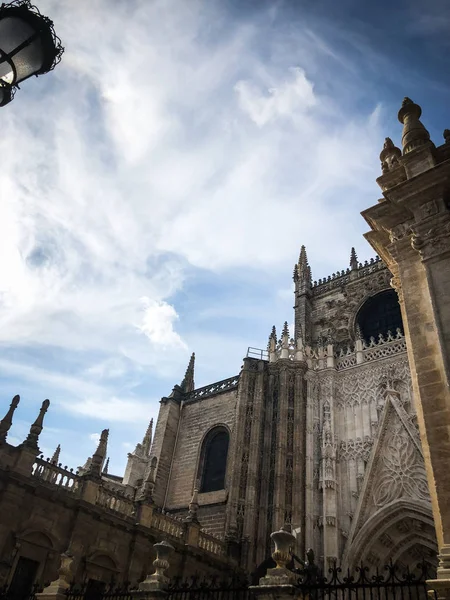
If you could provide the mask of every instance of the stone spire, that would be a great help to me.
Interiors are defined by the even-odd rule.
[[[404,155],[419,147],[429,143],[430,141],[430,134],[421,122],[420,117],[422,113],[421,107],[413,102],[410,98],[405,97],[402,103],[402,107],[399,111],[398,116],[399,121],[403,124],[402,140],[403,152]]]
[[[9,408],[5,416],[0,422],[0,443],[5,442],[9,429],[11,428],[13,415],[20,401],[20,396],[16,395],[12,400]]]
[[[289,330],[287,321],[285,321],[282,332],[281,339],[281,349],[280,358],[283,359],[288,359],[289,357]]]
[[[308,263],[307,255],[305,246],[303,244],[301,247],[299,258],[297,271],[298,279],[306,283],[311,284],[311,271],[310,267]]]
[[[184,393],[189,393],[195,389],[194,376],[195,357],[195,353],[192,353],[188,366],[186,370],[184,378],[180,386]]]
[[[358,258],[354,247],[351,248],[350,262],[349,264],[352,270],[356,270],[358,267]]]
[[[51,463],[54,464],[58,464],[60,456],[60,453],[61,449],[60,444],[58,444],[53,455],[51,459]]]
[[[107,444],[109,432],[109,429],[104,429],[101,434],[98,446],[92,457],[91,462],[89,466],[88,473],[95,475],[100,476],[107,451]]]
[[[388,172],[394,168],[399,164],[399,157],[401,157],[401,150],[395,146],[391,138],[387,137],[385,140],[380,156],[381,166],[383,174]]]
[[[152,439],[153,423],[153,419],[152,417],[149,424],[146,432],[143,439],[142,443],[142,447],[143,455],[145,458],[149,457],[151,446]]]
[[[38,417],[30,427],[30,431],[26,439],[23,443],[23,445],[38,451],[38,440],[39,436],[42,431],[43,427],[43,422],[45,414],[47,411],[50,404],[50,401],[47,399],[43,401]]]
[[[295,300],[294,309],[295,313],[294,338],[298,339],[301,330],[306,339],[309,337],[311,325],[310,320],[311,312],[312,308],[311,303],[311,292],[312,284],[311,269],[309,265],[305,246],[303,244],[301,247],[298,263],[294,272],[294,276],[295,290],[294,294]]]

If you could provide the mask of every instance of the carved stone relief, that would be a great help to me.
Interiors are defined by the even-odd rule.
[[[373,494],[374,504],[378,507],[383,506],[396,499],[404,496],[421,500],[429,500],[429,495],[425,469],[422,460],[409,435],[400,420],[398,419],[392,427],[390,434],[383,448],[381,457],[382,469],[378,476]]]

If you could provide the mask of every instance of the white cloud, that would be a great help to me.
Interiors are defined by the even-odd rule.
[[[71,402],[62,402],[63,408],[67,411],[77,415],[91,418],[100,419],[104,422],[115,422],[132,424],[141,422],[146,423],[148,422],[150,406],[148,402],[143,402],[129,398],[118,398],[113,396],[107,398],[91,397],[87,397],[75,403]]]
[[[177,333],[173,330],[173,325],[178,316],[173,307],[166,302],[153,300],[147,297],[140,298],[144,308],[144,315],[141,323],[138,327],[152,342],[163,347],[175,347],[179,346],[186,349],[186,345]]]
[[[148,422],[150,407],[156,413],[157,392],[138,389],[143,377],[170,378],[172,386],[184,369],[190,349],[197,351],[198,384],[237,372],[248,345],[264,344],[273,322],[279,327],[292,313],[268,318],[261,341],[259,331],[247,339],[231,326],[224,336],[207,329],[214,313],[219,321],[262,311],[253,304],[211,297],[211,308],[203,307],[204,319],[195,332],[189,324],[194,308],[182,311],[175,302],[191,272],[202,268],[208,293],[208,272],[226,277],[235,270],[258,269],[269,296],[281,285],[272,286],[275,272],[286,270],[286,286],[301,243],[307,244],[309,258],[334,270],[348,261],[349,248],[361,234],[358,211],[374,202],[380,144],[380,109],[375,105],[360,113],[348,100],[362,85],[359,79],[349,89],[332,70],[350,65],[309,26],[288,37],[282,25],[272,30],[273,10],[257,23],[231,21],[223,4],[215,1],[133,0],[125,3],[40,0],[40,10],[52,18],[66,48],[62,63],[51,74],[26,82],[13,103],[2,110],[0,196],[0,266],[0,342],[3,348],[41,352],[50,347],[53,361],[44,369],[28,363],[28,356],[0,359],[0,372],[48,390],[52,403],[79,417],[131,423]],[[73,357],[73,365],[61,369],[58,353]]]
[[[252,81],[239,81],[235,86],[238,96],[241,109],[260,127],[277,118],[281,117],[293,119],[298,113],[303,113],[315,105],[317,101],[313,89],[313,85],[307,78],[302,68],[291,68],[291,81],[287,80],[278,85],[267,90],[267,94],[262,93]]]
[[[89,438],[94,444],[96,446],[98,445],[100,438],[100,434],[98,433],[91,433],[90,435],[89,433]]]

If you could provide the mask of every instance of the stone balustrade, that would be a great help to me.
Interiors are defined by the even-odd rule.
[[[237,388],[239,381],[239,375],[238,375],[220,381],[201,388],[198,388],[187,394],[186,395],[185,401],[194,401],[198,399],[204,398],[224,392],[228,392],[229,391]]]
[[[44,459],[40,457],[37,457],[32,468],[32,476],[38,479],[42,482],[58,487],[63,488],[74,493],[79,490],[79,476],[66,466],[62,467],[61,464],[52,463],[49,459]]]
[[[99,486],[96,499],[95,504],[101,507],[119,514],[122,516],[130,517],[135,514],[135,508],[133,499],[120,492],[110,490],[103,486]]]
[[[162,512],[155,511],[153,514],[151,523],[152,527],[160,531],[172,536],[176,538],[183,538],[185,533],[185,529],[182,520],[175,517]]]
[[[199,534],[199,538],[198,543],[199,547],[213,554],[218,555],[226,555],[226,548],[224,542],[206,533],[201,531]]]
[[[66,467],[53,463],[48,459],[37,457],[33,466],[32,477],[38,479],[42,483],[60,488],[84,497],[83,486],[83,478]],[[118,516],[126,518],[136,516],[136,504],[133,498],[105,483],[90,482],[94,490],[91,502],[97,506],[112,512]],[[151,516],[151,528],[183,541],[187,536],[185,524],[182,519],[166,513],[155,507]],[[220,556],[226,556],[225,547],[222,541],[210,535],[199,531],[198,546],[211,553]]]
[[[385,336],[380,334],[377,340],[372,337],[368,343],[363,340],[359,341],[361,345],[359,351],[357,347],[348,347],[346,351],[341,349],[339,354],[335,354],[335,366],[337,370],[343,370],[365,362],[369,362],[381,359],[401,353],[406,352],[406,342],[405,337],[398,328],[395,335],[390,332]]]

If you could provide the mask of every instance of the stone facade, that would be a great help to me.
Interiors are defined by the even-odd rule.
[[[387,139],[381,156],[383,174],[377,181],[384,195],[377,204],[362,213],[372,229],[365,237],[383,258],[393,274],[393,284],[398,292],[405,326],[414,395],[416,399],[418,422],[423,451],[439,549],[438,581],[433,585],[443,599],[450,597],[450,480],[448,476],[450,445],[450,137],[449,129],[444,131],[445,143],[436,148],[421,120],[421,108],[406,97],[398,114],[399,121],[403,124],[402,151],[394,146],[391,140]]]
[[[377,338],[365,339],[357,322],[368,300],[375,299],[382,307],[384,300],[392,303],[391,274],[379,258],[359,265],[352,250],[352,267],[325,280],[312,283],[304,247],[294,271],[297,339],[290,338],[286,323],[279,339],[273,329],[267,351],[261,351],[260,358],[246,357],[234,390],[222,389],[220,381],[205,394],[195,392],[179,398],[178,429],[172,428],[173,467],[168,481],[160,484],[167,490],[166,508],[174,513],[186,508],[195,483],[201,476],[200,467],[203,439],[213,427],[226,425],[231,434],[224,489],[200,496],[199,521],[206,530],[223,539],[234,540],[240,548],[241,565],[251,571],[270,555],[270,534],[289,522],[297,533],[297,554],[303,555],[308,547],[314,547],[319,560],[327,562],[337,560],[351,566],[363,560],[379,566],[393,559],[403,566],[415,563],[419,555],[435,564],[437,549],[422,449],[416,423],[416,413],[405,339],[399,312],[398,330],[380,330]],[[151,451],[157,453],[164,442],[160,441]],[[166,427],[164,415],[160,427]]]
[[[171,558],[169,576],[187,576],[196,573],[208,576],[218,572],[232,574],[238,567],[235,560],[229,559],[226,544],[202,530],[196,517],[197,507],[192,501],[184,518],[170,515],[155,504],[152,497],[155,475],[155,462],[148,454],[151,432],[149,427],[143,441],[129,458],[125,483],[121,477],[109,475],[105,470],[108,430],[103,432],[96,452],[77,473],[58,463],[59,447],[51,459],[44,460],[39,454],[38,439],[43,426],[44,415],[50,403],[46,401],[25,442],[16,448],[5,441],[19,399],[16,395],[5,418],[0,423],[0,586],[7,585],[20,598],[33,582],[43,585],[56,579],[61,562],[66,555],[71,557],[71,577],[78,582],[140,582],[151,572],[155,555],[154,544],[164,539],[170,542],[175,551]],[[142,473],[142,459],[149,463],[144,478],[137,479],[136,471]],[[138,481],[134,488],[129,482],[134,480]]]

